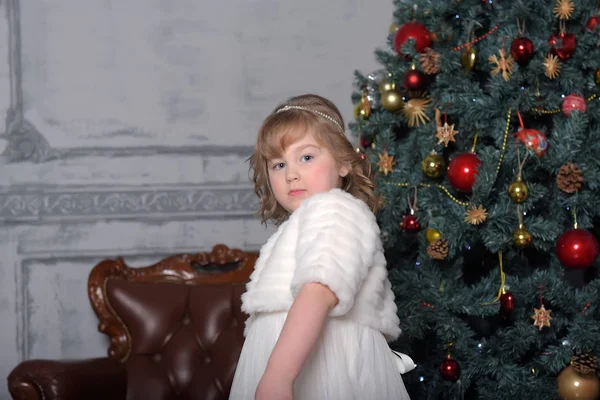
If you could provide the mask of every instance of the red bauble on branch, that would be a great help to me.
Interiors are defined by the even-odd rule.
[[[402,230],[406,232],[415,232],[419,231],[421,227],[420,223],[415,215],[411,214],[404,216],[402,221],[400,225]]]
[[[507,316],[511,314],[514,309],[514,297],[512,293],[508,292],[504,292],[500,297],[500,312],[503,316]]]
[[[563,114],[568,118],[573,111],[585,112],[587,109],[586,99],[584,97],[574,94],[572,94],[565,97],[562,104],[562,110]]]
[[[468,193],[471,192],[477,176],[477,170],[481,163],[478,157],[472,153],[463,153],[453,158],[448,167],[448,171],[447,175],[450,182],[453,187],[462,192]]]
[[[599,247],[597,240],[589,231],[582,229],[571,229],[562,234],[559,238],[556,244],[557,255],[562,264],[566,267],[574,269],[583,269],[588,267],[594,263],[598,255]]]
[[[399,27],[394,37],[394,47],[399,56],[406,57],[406,55],[402,53],[402,47],[405,42],[410,39],[415,39],[415,48],[418,53],[424,52],[427,47],[430,47],[431,43],[431,34],[425,26],[416,22],[408,22]]]
[[[534,152],[535,155],[539,157],[543,156],[548,150],[548,141],[545,135],[540,131],[535,129],[531,129],[525,128],[521,114],[518,111],[518,115],[520,123],[520,127],[515,135],[517,142],[521,142],[529,149]]]
[[[373,137],[371,136],[362,135],[364,136],[360,136],[359,143],[360,141],[360,146],[365,149],[371,146],[373,142]]]
[[[572,55],[576,48],[576,38],[574,34],[562,32],[558,34],[552,34],[548,42],[550,46],[553,50],[563,61],[567,59]]]
[[[516,134],[516,140],[521,142],[529,149],[534,152],[535,155],[539,157],[543,156],[548,150],[548,142],[546,137],[541,131],[534,129],[520,129]]]
[[[403,85],[407,90],[412,91],[421,91],[425,89],[427,78],[423,72],[416,70],[409,70],[404,74],[403,81]]]
[[[446,361],[445,359],[440,365],[440,373],[443,379],[449,381],[457,381],[460,376],[460,367],[458,363],[448,354]]]
[[[588,20],[585,26],[585,30],[588,32],[593,32],[596,28],[600,22],[600,18],[596,15],[594,15]]]
[[[521,65],[527,64],[532,58],[534,53],[534,49],[533,42],[529,39],[525,37],[521,37],[514,40],[513,41],[510,48],[510,53],[514,60]]]

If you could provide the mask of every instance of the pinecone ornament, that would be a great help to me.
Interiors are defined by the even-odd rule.
[[[435,74],[439,72],[439,64],[440,54],[436,52],[430,48],[426,48],[424,52],[419,55],[419,60],[423,70],[427,75],[431,75]]]
[[[576,164],[569,162],[564,165],[560,167],[559,171],[556,178],[557,186],[562,190],[567,193],[576,193],[581,189],[583,180],[583,173]]]
[[[585,353],[580,354],[572,356],[571,364],[574,371],[582,375],[586,375],[591,374],[596,372],[597,357]]]
[[[442,237],[437,240],[429,244],[427,248],[427,254],[432,258],[438,260],[444,260],[448,255],[448,251],[449,247],[447,238]]]

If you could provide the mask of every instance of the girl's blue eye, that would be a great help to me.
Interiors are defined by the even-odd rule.
[[[309,161],[313,159],[314,157],[311,155],[305,155],[303,156],[302,157],[302,161]]]
[[[282,169],[285,165],[285,163],[277,163],[275,164],[274,164],[272,168],[275,169]]]

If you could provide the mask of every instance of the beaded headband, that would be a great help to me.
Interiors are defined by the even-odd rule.
[[[344,134],[344,130],[338,121],[329,115],[319,111],[306,107],[302,106],[290,105],[286,105],[278,110],[274,113],[277,113],[290,110],[291,109],[295,109],[300,110],[307,111],[327,119],[328,120],[334,124],[339,129],[342,134]]]

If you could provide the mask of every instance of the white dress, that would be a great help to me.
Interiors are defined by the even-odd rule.
[[[400,334],[394,300],[386,270],[377,226],[373,215],[363,202],[338,189],[314,196],[305,201],[264,245],[243,299],[242,309],[250,315],[246,327],[246,337],[232,385],[230,400],[254,400],[255,391],[284,324],[289,309],[302,284],[309,282],[322,282],[335,292],[339,302],[330,313],[322,332],[294,385],[294,400],[368,400],[409,400],[397,364],[397,360],[386,341],[395,339]]]

